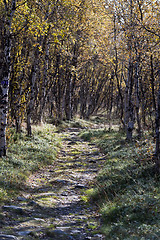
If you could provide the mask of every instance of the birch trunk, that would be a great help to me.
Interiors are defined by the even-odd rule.
[[[11,68],[11,61],[10,57],[11,53],[11,45],[12,47],[11,38],[11,29],[12,21],[16,8],[16,0],[12,0],[10,7],[4,0],[5,12],[4,21],[3,26],[1,26],[2,31],[1,32],[0,52],[1,58],[2,59],[0,63],[0,157],[5,156],[6,156],[6,148],[7,150],[6,141],[6,130],[7,122],[8,104],[8,100],[9,84]]]
[[[6,156],[6,131],[7,121],[8,103],[8,96],[9,88],[10,70],[10,51],[11,43],[10,41],[6,41],[9,42],[5,44],[5,58],[6,60],[3,66],[3,68],[1,76],[0,91],[0,157],[5,156]]]
[[[33,111],[34,105],[35,95],[35,91],[36,75],[37,69],[38,53],[38,48],[37,50],[36,48],[35,53],[34,59],[35,58],[32,68],[30,79],[30,86],[31,90],[30,95],[30,99],[29,103],[27,107],[27,135],[30,136],[32,135],[31,123],[31,119]]]

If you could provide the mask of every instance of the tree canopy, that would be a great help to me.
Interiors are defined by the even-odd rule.
[[[159,60],[160,30],[159,26],[160,22],[160,1],[140,0],[117,0],[54,0],[48,1],[34,0],[0,0],[0,77],[1,81],[0,90],[0,121],[1,127],[0,156],[6,155],[6,145],[5,134],[8,119],[8,124],[14,124],[17,131],[20,131],[22,122],[27,122],[27,134],[32,135],[31,124],[44,121],[51,116],[56,124],[62,120],[71,120],[77,113],[82,118],[88,118],[100,110],[108,112],[108,122],[113,117],[119,121],[120,126],[125,129],[127,139],[132,140],[133,129],[137,129],[138,136],[141,137],[143,130],[151,129],[156,134],[157,144],[155,156],[159,156],[159,136],[160,98],[160,69]]]

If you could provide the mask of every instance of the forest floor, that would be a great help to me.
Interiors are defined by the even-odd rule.
[[[0,240],[10,239],[25,240],[42,239],[47,240],[51,239],[58,240],[101,240],[105,239],[110,240],[160,240],[160,176],[155,173],[153,154],[155,148],[155,144],[152,132],[144,131],[141,139],[137,138],[136,131],[134,131],[133,142],[127,142],[125,134],[116,123],[111,127],[100,117],[95,116],[92,121],[76,120],[69,122],[63,122],[60,126],[56,127],[51,124],[46,124],[42,126],[34,126],[34,133],[32,137],[28,139],[24,130],[20,135],[16,135],[12,130],[8,134],[9,144],[8,157],[0,159],[0,203],[2,207],[0,209]]]
[[[105,160],[105,155],[99,151],[95,144],[87,143],[78,136],[80,129],[76,128],[69,128],[68,130],[62,133],[57,133],[59,138],[61,139],[61,146],[57,156],[53,163],[44,167],[30,176],[27,180],[24,186],[24,190],[21,190],[16,198],[16,200],[8,201],[6,205],[2,204],[0,215],[0,239],[19,239],[17,240],[37,239],[74,240],[100,240],[104,239],[103,235],[100,232],[100,218],[98,210],[98,207],[95,202],[90,203],[87,199],[87,191],[95,184],[94,180],[98,171],[102,166]]]

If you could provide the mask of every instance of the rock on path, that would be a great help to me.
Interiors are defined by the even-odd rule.
[[[86,240],[90,239],[95,240],[100,240],[104,239],[103,235],[99,233],[100,221],[96,204],[85,203],[82,199],[85,199],[85,191],[93,186],[96,174],[98,170],[103,164],[105,157],[94,145],[86,143],[78,137],[78,131],[70,128],[69,131],[58,135],[61,135],[62,141],[62,146],[55,162],[51,165],[31,176],[26,183],[26,190],[17,199],[14,203],[12,201],[11,207],[7,206],[3,206],[4,223],[2,227],[0,227],[0,239],[14,239],[23,240],[32,239],[77,240]],[[15,211],[15,209],[23,209],[24,214],[20,211]]]

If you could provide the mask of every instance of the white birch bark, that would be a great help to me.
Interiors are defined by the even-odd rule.
[[[4,21],[4,25],[2,26],[3,30],[3,34],[1,37],[1,49],[0,49],[3,60],[3,61],[0,67],[0,157],[5,156],[6,156],[6,148],[7,150],[6,141],[6,130],[7,122],[8,104],[8,100],[9,84],[11,68],[11,63],[10,59],[11,49],[12,44],[11,43],[11,29],[12,21],[16,8],[16,0],[12,0],[11,5],[4,0],[3,2],[4,4],[5,12]]]

